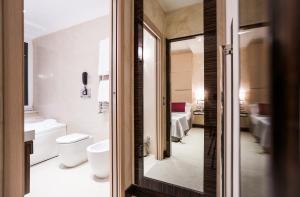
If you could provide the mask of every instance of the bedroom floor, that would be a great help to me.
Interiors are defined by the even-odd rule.
[[[81,197],[85,196],[94,197],[110,197],[110,186],[109,179],[97,179],[91,174],[91,170],[88,162],[73,168],[68,169],[64,169],[59,166],[59,162],[58,158],[54,158],[44,162],[31,167],[31,193],[24,196],[27,197],[66,197],[70,196],[75,197]]]
[[[161,161],[156,161],[153,155],[151,155],[145,158],[145,176],[151,178],[160,180],[196,190],[199,191],[203,191],[203,186],[204,148],[204,130],[199,128],[193,128],[189,131],[188,135],[183,138],[181,143],[176,143],[172,142],[172,157]]]
[[[255,139],[250,132],[241,132],[241,193],[243,197],[266,197],[270,196],[270,192],[268,184],[271,180],[271,173],[269,164],[270,158],[270,154],[264,153],[262,147],[257,143]]]

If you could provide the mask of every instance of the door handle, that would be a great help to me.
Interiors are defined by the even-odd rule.
[[[222,195],[224,196],[226,192],[224,191],[226,190],[225,183],[226,182],[225,177],[225,159],[226,149],[228,148],[225,147],[226,145],[225,141],[226,137],[225,129],[226,123],[225,119],[226,109],[225,105],[226,99],[226,84],[227,78],[226,80],[227,64],[227,59],[226,57],[233,54],[233,49],[231,44],[227,44],[229,45],[222,45],[218,48],[220,48],[221,64],[222,75],[221,88],[222,88],[221,95],[221,155],[222,175],[222,187],[223,193]]]

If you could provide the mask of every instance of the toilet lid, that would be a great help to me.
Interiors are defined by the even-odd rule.
[[[66,144],[73,143],[89,138],[89,135],[75,133],[73,134],[72,134],[60,137],[56,139],[56,142],[60,144]]]

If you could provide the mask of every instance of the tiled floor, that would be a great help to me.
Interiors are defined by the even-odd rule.
[[[241,132],[241,197],[269,197],[271,196],[269,183],[271,182],[271,173],[270,158],[270,154],[265,153],[260,145],[256,141],[252,134],[249,132]]]
[[[203,182],[204,160],[204,133],[203,129],[197,128],[192,128],[189,132],[187,136],[182,139],[182,143],[172,143],[172,157],[165,159],[161,161],[156,161],[153,155],[146,157],[144,161],[145,165],[144,173],[147,177],[185,187],[193,189],[199,191],[203,191]]]
[[[55,158],[31,167],[31,193],[24,197],[109,197],[110,191],[110,186],[109,179],[104,180],[95,178],[92,174],[89,164],[85,163],[74,168],[66,169],[60,166],[58,158]]]

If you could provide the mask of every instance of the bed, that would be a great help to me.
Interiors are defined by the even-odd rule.
[[[191,127],[191,117],[192,105],[188,103],[172,103],[171,123],[171,137],[172,141],[176,142],[181,141],[182,138],[187,134]],[[180,105],[180,108],[182,109],[176,109],[175,105]]]
[[[261,112],[259,104],[254,104],[249,106],[250,112],[251,129],[252,133],[259,143],[263,149],[267,151],[270,149],[271,145],[271,119],[269,115],[266,115],[269,113],[261,113]]]

